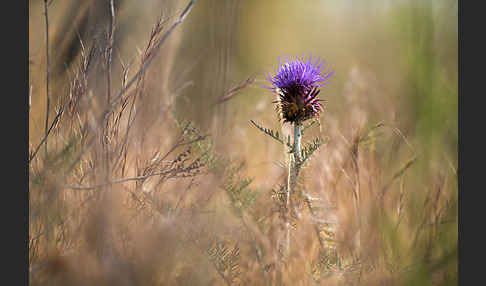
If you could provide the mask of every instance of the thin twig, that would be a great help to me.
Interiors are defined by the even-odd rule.
[[[150,177],[154,176],[165,175],[179,171],[178,169],[171,169],[173,170],[168,170],[160,172],[135,177],[123,178],[116,179],[100,184],[91,186],[87,186],[69,185],[64,186],[64,188],[68,189],[79,190],[93,190],[102,187],[115,184],[131,181],[135,181],[144,180]]]
[[[92,186],[87,186],[67,185],[63,187],[67,189],[80,190],[93,190],[102,187],[115,184],[122,183],[130,181],[137,181],[144,180],[150,177],[156,176],[160,176],[164,175],[173,174],[180,172],[188,171],[194,168],[193,164],[198,161],[196,159],[195,161],[188,166],[189,167],[181,168],[177,168],[163,171],[135,177],[123,178],[115,179],[105,183]]]
[[[64,111],[71,103],[71,102],[75,101],[74,103],[76,106],[76,98],[72,96],[69,96],[69,100],[63,105],[56,115],[47,132],[40,142],[31,154],[29,158],[29,164],[33,160],[42,146],[42,145],[47,143],[47,139],[54,127],[58,122]],[[81,73],[85,75],[91,63],[93,55],[94,49],[92,49],[86,57],[85,50],[83,42],[79,34],[77,34],[79,38],[81,46],[82,64],[82,68]],[[81,133],[85,134],[85,129]],[[86,79],[83,80],[86,81]]]
[[[44,14],[45,18],[46,42],[46,93],[46,109],[45,132],[45,138],[46,142],[45,147],[45,155],[47,159],[48,152],[48,148],[47,139],[49,131],[49,118],[50,100],[49,87],[50,73],[50,69],[49,46],[49,33],[48,10],[48,6],[52,3],[48,3],[48,0],[44,0]]]
[[[126,151],[129,133],[133,125],[138,114],[135,111],[135,105],[138,95],[140,95],[143,83],[143,77],[141,76],[137,81],[136,85],[134,90],[126,96],[124,98],[121,105],[121,110],[118,116],[118,120],[121,117],[123,112],[128,104],[129,99],[132,99],[131,104],[128,115],[127,124],[124,137],[123,137],[119,153],[113,165],[116,166],[124,154],[126,156]],[[150,35],[148,43],[142,55],[141,62],[141,66],[142,68],[145,62],[153,53],[154,47],[153,49],[154,43],[159,33],[162,31],[162,26],[164,22],[159,18],[157,22]],[[126,77],[123,82],[122,87],[126,87]]]
[[[106,85],[107,93],[107,104],[109,104],[111,99],[111,81],[112,83],[111,74],[112,52],[114,39],[115,21],[114,0],[109,0],[110,8],[110,25],[108,33],[108,44],[106,48],[106,71],[107,87]],[[110,152],[110,145],[107,141],[109,140],[107,139],[102,140],[105,154],[105,167],[106,171],[105,175],[105,179],[108,183],[109,180],[110,168],[111,155],[110,157],[111,150]],[[105,138],[109,138],[110,134],[109,133],[109,124],[110,120],[108,118],[106,121],[105,130],[104,134]]]
[[[123,95],[144,73],[145,71],[150,65],[154,59],[163,43],[167,40],[168,36],[172,33],[176,26],[180,24],[185,18],[192,8],[192,7],[196,1],[195,0],[191,0],[186,7],[179,17],[162,37],[154,46],[155,51],[147,60],[141,68],[126,85],[126,86],[122,88],[118,94],[113,100],[107,110],[102,114],[102,118],[105,118],[110,113],[120,100]]]
[[[117,95],[108,106],[107,106],[98,119],[98,122],[103,122],[113,111],[123,96],[134,83],[141,77],[152,62],[163,43],[164,43],[173,31],[177,25],[181,24],[185,18],[189,13],[191,11],[192,7],[196,1],[195,0],[191,0],[186,7],[177,20],[154,46],[155,52],[151,55],[140,69],[125,86],[121,89]],[[68,169],[68,173],[73,169],[82,157],[95,141],[95,137],[93,137],[87,144]]]
[[[238,91],[245,88],[251,84],[255,81],[255,76],[253,75],[225,92],[222,96],[218,98],[214,105],[217,105],[225,102],[232,98],[236,95]]]
[[[41,146],[47,142],[47,139],[51,132],[53,128],[57,123],[59,119],[63,113],[65,109],[69,104],[71,101],[71,99],[65,103],[56,115],[56,116],[47,131],[47,132],[30,156],[29,161],[29,163],[33,160],[40,149]]]
[[[115,21],[115,19],[114,0],[110,0],[110,23],[111,23],[109,32],[108,37],[109,42],[107,48],[107,102],[109,105],[111,98],[111,69],[112,55],[114,39]]]

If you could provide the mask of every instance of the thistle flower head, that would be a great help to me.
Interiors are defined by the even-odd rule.
[[[275,75],[268,73],[265,76],[270,85],[266,87],[274,91],[278,96],[276,102],[276,109],[279,114],[281,119],[285,122],[301,122],[316,116],[323,110],[321,103],[323,100],[318,97],[320,90],[317,88],[327,86],[327,80],[332,76],[333,72],[325,73],[326,64],[324,61],[320,63],[320,58],[313,59],[310,55],[305,59],[298,56],[294,59],[285,56],[285,61],[283,64],[280,57],[280,64],[277,70],[274,69]]]

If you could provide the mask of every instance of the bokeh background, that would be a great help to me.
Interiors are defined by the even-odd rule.
[[[141,114],[129,134],[137,153],[129,157],[127,165],[135,173],[137,159],[154,148],[167,149],[178,133],[169,123],[168,114],[191,121],[202,133],[210,135],[213,151],[231,161],[243,162],[244,168],[237,174],[253,180],[250,185],[258,195],[248,212],[262,230],[261,219],[271,207],[270,191],[286,181],[286,171],[277,164],[286,160],[284,148],[250,124],[249,119],[288,135],[291,130],[279,122],[272,103],[274,95],[264,87],[264,74],[277,66],[279,56],[311,55],[323,58],[334,75],[320,94],[325,101],[325,111],[319,120],[306,134],[306,138],[327,137],[328,143],[322,146],[303,173],[302,185],[305,192],[322,199],[329,210],[327,216],[337,217],[339,228],[334,235],[344,241],[353,241],[353,235],[361,236],[361,247],[368,251],[374,266],[357,282],[345,275],[331,274],[314,279],[304,278],[315,266],[320,252],[309,246],[317,243],[309,235],[312,223],[302,223],[301,234],[295,234],[295,243],[305,249],[292,263],[308,266],[289,268],[283,278],[286,285],[312,285],[321,283],[381,285],[452,285],[457,282],[457,217],[458,89],[458,1],[440,0],[299,1],[295,0],[207,0],[195,2],[190,13],[169,37],[144,77],[144,93],[139,98]],[[106,44],[106,31],[110,24],[109,1],[54,1],[49,8],[51,120],[55,117],[56,107],[69,98],[70,83],[81,55],[80,38],[86,46],[96,43]],[[134,75],[153,26],[160,15],[164,21],[164,32],[176,19],[189,1],[115,1],[116,21],[112,66],[112,91],[119,91],[124,67],[133,62],[128,78]],[[31,0],[29,4],[29,77],[30,93],[29,140],[31,152],[44,135],[46,111],[46,44],[44,2]],[[212,189],[217,195],[211,205],[216,217],[205,221],[240,245],[242,253],[239,280],[240,285],[268,285],[264,277],[258,281],[257,259],[246,253],[238,219],[221,218],[233,201],[219,182],[204,176],[200,179],[207,185],[196,188],[200,194]],[[234,283],[220,278],[214,269],[194,257],[190,250],[182,259],[171,257],[164,262],[170,265],[184,265],[178,273],[192,273],[197,282],[174,282],[170,285],[221,285]],[[47,205],[33,203],[33,192],[44,190],[32,178],[47,176],[42,170],[49,169],[49,183],[63,185],[72,175],[57,174],[40,153],[31,168],[31,213],[47,211]],[[363,193],[362,211],[369,210],[361,219],[366,230],[357,231],[352,190],[356,184],[352,165],[346,165],[348,153],[360,137],[367,138],[359,148],[357,181]],[[101,62],[92,69],[88,86],[92,97],[81,114],[97,114],[105,96],[105,68]],[[64,201],[54,221],[30,219],[30,236],[36,238],[47,229],[36,225],[54,224],[53,229],[59,226],[57,219],[71,213],[65,190],[53,187],[56,200]],[[388,194],[383,204],[386,214],[375,220],[374,195],[385,189]],[[63,138],[50,140],[50,150],[60,150],[69,135],[61,123],[54,134]],[[216,278],[202,280],[187,261],[192,259]],[[234,93],[224,102],[219,101],[233,88],[249,78],[252,82]],[[38,265],[53,257],[47,248],[35,254]],[[410,246],[408,238],[423,234],[423,247]],[[179,184],[158,186],[166,199],[171,189],[180,189]],[[55,272],[48,272],[46,280],[30,280],[41,284],[57,280]],[[379,233],[383,244],[375,245],[367,233]],[[85,274],[65,270],[72,282]],[[421,231],[428,223],[436,226],[433,231]],[[399,225],[402,229],[398,232],[388,225]],[[176,281],[171,271],[166,281]],[[77,120],[63,115],[65,122]],[[85,184],[96,184],[95,176]],[[65,252],[58,245],[56,255]]]

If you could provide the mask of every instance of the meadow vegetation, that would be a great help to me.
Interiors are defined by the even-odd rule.
[[[91,34],[79,33],[82,21],[73,20],[73,28],[60,26],[71,1],[30,1],[29,86],[29,285],[457,285],[458,247],[458,138],[457,1],[369,1],[368,6],[342,1],[333,5],[307,1],[300,6],[293,1],[147,1],[146,5],[106,0],[107,20]],[[282,138],[292,135],[290,125],[278,121],[272,102],[276,96],[263,88],[265,71],[272,71],[279,55],[310,53],[327,59],[335,73],[328,86],[321,89],[325,109],[319,120],[304,129],[304,142],[317,137],[324,139],[300,170],[299,179],[287,205],[285,200],[287,148],[264,134],[254,124],[279,131]],[[63,42],[54,39],[73,36],[78,47],[66,62]],[[291,224],[289,253],[284,255],[280,245],[287,219]],[[90,10],[83,6],[79,14]]]

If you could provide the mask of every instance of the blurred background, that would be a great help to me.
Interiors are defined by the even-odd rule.
[[[350,190],[361,184],[363,212],[369,206],[369,216],[363,215],[364,224],[384,235],[383,245],[368,247],[377,252],[389,253],[385,245],[389,245],[391,256],[379,255],[382,267],[376,266],[360,283],[368,285],[442,285],[457,282],[457,217],[458,89],[458,1],[442,0],[297,1],[293,0],[203,0],[195,3],[187,16],[169,37],[146,72],[137,108],[139,114],[129,137],[138,155],[128,156],[127,169],[138,175],[138,158],[154,149],[168,150],[178,132],[169,123],[168,115],[191,121],[198,130],[210,136],[214,152],[231,161],[244,162],[239,175],[252,179],[251,186],[258,195],[250,212],[261,229],[260,219],[272,200],[268,193],[286,180],[286,170],[277,164],[288,159],[282,146],[249,124],[249,119],[287,135],[291,129],[279,122],[272,102],[276,96],[264,87],[264,73],[277,67],[279,56],[311,55],[324,59],[335,74],[319,95],[325,100],[325,111],[315,126],[305,133],[304,142],[318,136],[327,138],[328,143],[320,148],[302,175],[302,187],[306,192],[323,200],[342,229],[355,227],[354,203]],[[51,121],[69,96],[83,50],[93,46],[104,47],[110,22],[109,1],[53,1],[48,9],[50,67]],[[162,19],[162,35],[183,11],[189,1],[114,1],[116,13],[111,71],[113,94],[117,94],[124,81],[123,72],[129,65],[128,80],[135,74],[157,19]],[[29,79],[31,103],[29,121],[30,153],[45,135],[47,64],[44,1],[30,0],[29,5]],[[99,114],[106,99],[105,73],[102,47],[95,51],[86,90],[90,98],[80,114]],[[294,273],[307,272],[294,267],[284,279],[288,285],[310,285],[332,281],[340,285],[349,285],[347,278],[323,277],[308,282]],[[389,193],[384,202],[387,213],[383,221],[372,220],[375,209],[371,203],[378,190]],[[45,160],[41,150],[36,158],[39,170],[52,169],[49,182],[62,185],[72,175],[58,174]],[[60,122],[52,134],[63,138],[49,140],[49,149],[61,151],[70,134]],[[424,224],[435,224],[438,228],[424,235],[424,247],[414,248],[404,241],[422,231]],[[239,280],[242,285],[267,285],[249,274],[252,262],[244,262]],[[357,169],[346,163],[348,153],[358,141],[359,149],[357,178],[343,179]],[[32,179],[46,174],[31,167],[31,205],[34,200],[32,192],[43,190]],[[319,252],[314,249],[302,254],[310,270]],[[238,220],[224,223],[214,219],[208,222],[228,231],[238,224]],[[233,283],[218,279],[191,284],[178,283],[172,285],[223,285]],[[403,209],[408,209],[402,232],[390,231],[388,225],[401,223]],[[46,231],[30,219],[31,239]],[[352,233],[361,235],[361,248],[375,240],[354,229]],[[395,273],[408,273],[407,266],[426,265],[405,278]],[[219,185],[208,178],[201,178],[209,185],[199,189],[211,189]],[[54,188],[56,200],[65,200],[65,191]],[[83,116],[69,118],[63,114],[65,122],[84,121]],[[62,210],[54,217],[62,217],[70,209],[64,201]],[[417,250],[410,260],[404,258],[411,248]],[[50,257],[47,250],[30,256]],[[213,208],[222,209],[224,204],[216,199]],[[233,93],[229,92],[248,79],[247,84]],[[295,240],[306,244],[304,236],[295,235]],[[38,204],[39,212],[43,212],[47,205]],[[236,243],[240,236],[234,233],[231,240]],[[161,189],[181,188],[164,184]],[[98,178],[82,182],[95,184]],[[51,224],[44,219],[39,225]],[[430,244],[436,247],[428,254]]]
[[[211,108],[212,103],[228,89],[251,76],[256,76],[258,84],[264,80],[263,73],[272,70],[278,63],[278,56],[310,54],[324,58],[335,73],[330,85],[321,92],[326,101],[327,114],[343,122],[354,116],[346,101],[347,83],[360,77],[367,83],[349,88],[368,88],[367,94],[358,95],[368,111],[370,122],[391,121],[409,135],[425,155],[444,156],[440,152],[457,153],[458,119],[457,111],[458,61],[458,44],[457,1],[368,1],[362,4],[351,1],[304,1],[208,1],[198,3],[191,15],[170,39],[169,44],[178,47],[159,62],[169,62],[153,69],[170,69],[173,74],[164,84],[174,90],[184,85],[183,95],[177,99],[177,108],[203,127],[210,126],[215,112],[222,116],[220,132],[227,132],[229,126],[236,126],[249,132],[246,136],[260,136],[247,125],[248,119],[275,121],[275,115],[271,110],[272,94],[256,85],[243,91],[233,100],[217,108]],[[57,70],[66,73],[66,56],[78,42],[76,30],[84,29],[86,37],[100,33],[109,19],[108,9],[104,9],[102,2],[91,4],[73,4],[69,1],[58,2],[54,1],[50,10],[52,46],[57,50],[51,51]],[[185,3],[178,1],[144,1],[143,5],[128,1],[114,2],[119,5],[115,57],[128,62],[137,54],[153,23],[160,14],[175,17]],[[33,140],[42,129],[41,122],[45,92],[41,77],[45,75],[45,39],[42,1],[30,1],[29,13],[30,41],[30,74],[32,89],[37,96],[32,96],[32,114],[30,124],[30,133]],[[56,76],[54,91],[59,91],[65,78]],[[245,145],[262,141],[252,137]],[[257,145],[251,145],[252,152],[259,152]],[[120,62],[114,59],[114,68],[120,68]]]

